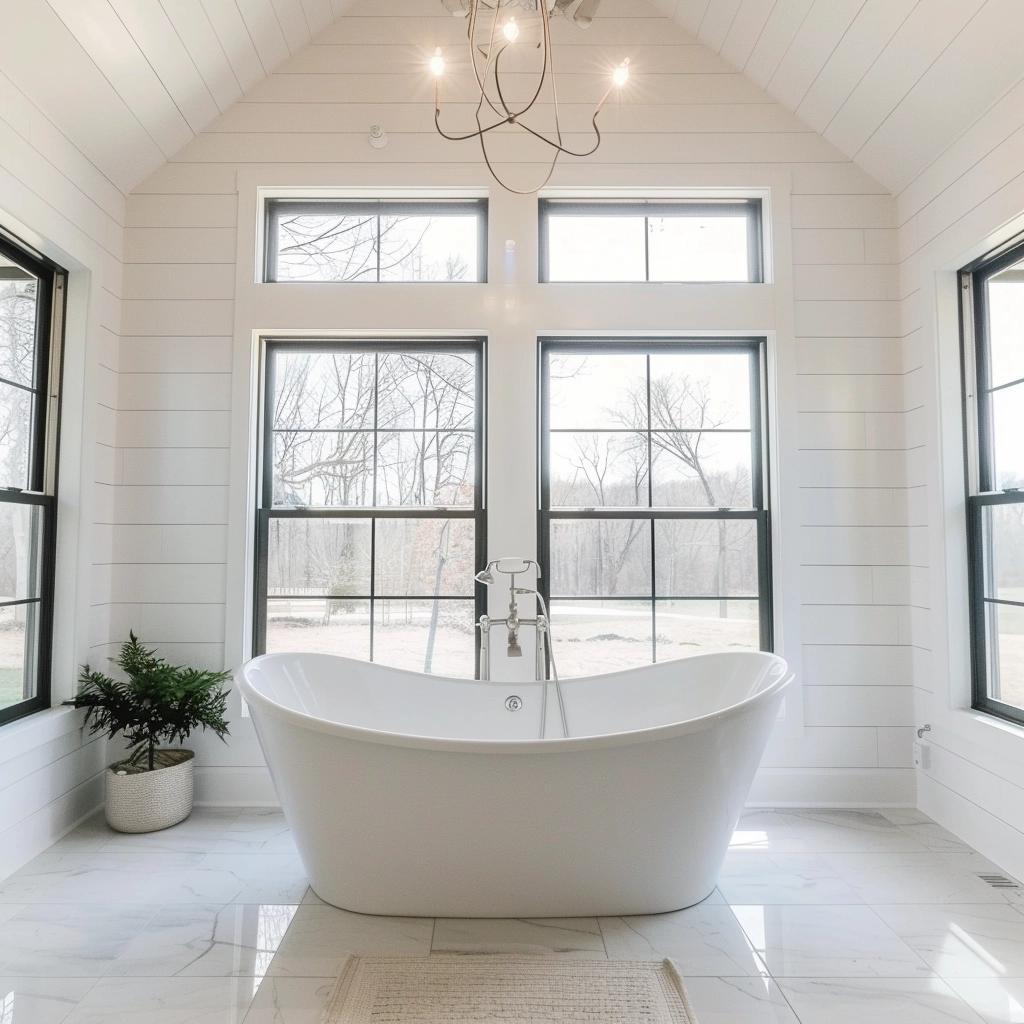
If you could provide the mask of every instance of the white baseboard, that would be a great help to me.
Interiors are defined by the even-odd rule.
[[[102,772],[87,779],[0,834],[0,880],[6,877],[43,852],[103,806],[104,780]]]
[[[758,772],[747,801],[749,806],[803,807],[916,807],[916,792],[915,773],[913,769],[855,768],[762,768]]]
[[[265,766],[205,766],[197,765],[195,771],[195,801],[197,805],[216,806],[235,806],[278,807],[279,803],[269,771]]]
[[[915,807],[916,795],[914,769],[832,769],[810,768],[763,768],[758,773],[748,801],[751,806],[836,807]],[[228,767],[196,767],[196,803],[213,806],[278,806],[278,800],[266,766]]]
[[[919,805],[921,810],[1006,872],[1018,879],[1024,879],[1024,834],[1012,824],[1002,819],[922,771],[919,781]]]

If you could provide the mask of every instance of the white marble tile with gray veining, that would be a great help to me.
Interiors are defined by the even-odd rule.
[[[95,984],[95,980],[90,978],[80,979],[0,976],[0,1024],[61,1024]]]
[[[823,905],[856,904],[864,902],[859,893],[822,854],[776,853],[753,850],[730,850],[720,875],[718,887],[730,905],[763,904],[814,904]]]
[[[608,958],[626,960],[649,960],[670,958],[677,964],[683,976],[755,976],[767,973],[764,965],[729,907],[702,904],[696,907],[672,913],[651,916],[600,918]]]
[[[437,919],[431,951],[450,953],[548,953],[581,958],[604,958],[606,954],[600,927],[596,918],[582,918],[564,919]]]
[[[883,921],[927,962],[936,973],[947,978],[1024,977],[1024,914],[1004,903],[966,905],[958,904],[935,906],[907,905],[882,906],[874,908]]]
[[[876,811],[838,809],[831,810],[751,810],[741,816],[731,844],[732,849],[757,849],[780,853],[920,851],[927,848],[909,832],[888,820]]]
[[[977,853],[931,851],[923,853],[839,853],[822,855],[827,864],[855,891],[863,902],[876,905],[895,904],[935,904],[1006,903],[1003,891],[990,886],[979,876],[1000,871],[996,866]]]
[[[70,1013],[64,1024],[201,1024],[241,1024],[259,984],[250,978],[104,978],[97,982]]]
[[[1024,977],[1012,978],[952,978],[947,980],[948,985],[988,1024],[1021,1024],[1024,1020]]]
[[[267,971],[298,908],[294,905],[246,904],[207,905],[173,904],[161,908],[135,937],[128,942],[107,972],[112,975],[168,977],[177,975],[262,977]]]
[[[322,1024],[324,1011],[337,983],[337,978],[269,977],[263,980],[244,1020],[244,1024]]]
[[[843,979],[784,979],[779,982],[779,987],[803,1024],[982,1024],[982,1020],[944,980],[937,978],[913,979],[875,978],[868,979],[847,978]]]
[[[325,905],[303,905],[298,907],[267,969],[267,973],[274,976],[326,977],[339,973],[347,956],[351,954],[401,956],[424,956],[430,952],[433,920],[428,918],[379,917],[354,913]]]
[[[754,949],[758,951],[773,977],[927,977],[933,973],[926,963],[883,922],[871,908],[860,906],[834,906],[767,905],[732,907]]]
[[[15,976],[60,977],[99,977],[108,973],[117,959],[142,931],[157,911],[157,907],[146,905],[48,904],[42,903],[27,907],[6,921],[0,932],[0,973]]]
[[[692,976],[685,979],[686,990],[695,1015],[700,1024],[800,1024],[777,983],[767,977],[708,977]]]

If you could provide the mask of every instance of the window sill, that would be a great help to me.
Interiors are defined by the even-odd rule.
[[[994,729],[1016,739],[1024,740],[1024,726],[1001,717],[971,708],[973,709],[962,709],[961,713],[969,720],[983,726]]]
[[[16,720],[2,727],[3,742],[0,746],[0,763],[11,760],[77,729],[83,729],[82,713],[75,708],[61,706],[40,711],[21,719]]]

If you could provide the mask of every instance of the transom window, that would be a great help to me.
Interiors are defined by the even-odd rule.
[[[0,235],[0,724],[49,706],[55,547],[55,490],[61,330],[65,276],[63,271]]]
[[[706,201],[688,200],[585,201],[542,199],[540,203],[540,280],[550,282],[757,282],[763,281],[760,199]]]
[[[558,669],[566,675],[588,674],[680,657],[703,649],[768,649],[771,645],[768,514],[765,497],[761,389],[762,341],[550,339],[541,342],[540,542],[544,584],[550,604]]]
[[[266,202],[264,281],[271,282],[320,282],[339,283],[482,282],[486,280],[486,200],[353,201],[271,199]]]
[[[1021,443],[1024,436],[1024,247],[1023,243],[963,270],[965,386],[968,440],[968,526],[973,652],[973,703],[975,708],[1024,724],[1024,448]]]
[[[255,652],[296,650],[332,653],[425,672],[472,677],[475,664],[475,620],[483,610],[473,577],[486,552],[483,492],[483,343],[478,340],[376,340],[311,342],[267,341],[263,409],[263,464],[257,527]]]

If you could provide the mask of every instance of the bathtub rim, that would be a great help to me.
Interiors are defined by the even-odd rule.
[[[527,754],[565,752],[633,745],[677,737],[708,728],[716,722],[734,717],[784,691],[795,680],[795,673],[784,658],[771,652],[739,652],[711,651],[675,660],[702,659],[737,653],[757,654],[783,668],[779,677],[763,689],[735,703],[698,717],[630,731],[564,738],[499,740],[443,737],[385,731],[323,719],[289,707],[259,691],[246,676],[250,667],[304,656],[301,652],[283,652],[260,655],[247,661],[236,670],[234,677],[244,700],[295,726],[360,742],[444,752]],[[369,663],[337,655],[317,654],[347,664],[375,667],[407,675],[465,685],[474,685],[505,689],[539,684],[532,681],[518,682],[484,681],[431,675]],[[654,665],[621,670],[596,676],[578,677],[563,682],[581,683],[589,679],[632,675]]]

